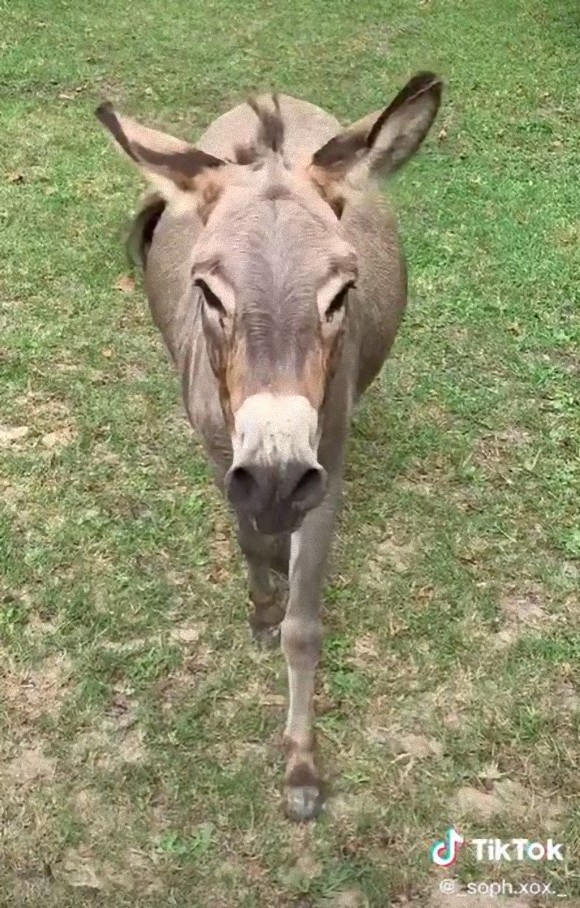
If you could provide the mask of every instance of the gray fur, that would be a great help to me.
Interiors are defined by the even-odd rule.
[[[407,303],[406,267],[393,214],[387,202],[368,180],[348,182],[348,161],[335,164],[341,149],[355,148],[357,167],[364,163],[364,148],[373,144],[369,173],[378,163],[411,156],[429,128],[439,105],[440,83],[430,74],[421,74],[392,102],[383,144],[376,124],[380,111],[351,126],[326,155],[341,173],[342,217],[339,221],[304,169],[319,150],[344,131],[335,117],[311,104],[284,95],[259,98],[253,107],[243,104],[214,120],[196,145],[212,159],[225,160],[223,188],[206,224],[192,196],[192,204],[159,208],[159,195],[145,203],[136,223],[147,223],[147,204],[156,219],[141,247],[146,291],[153,318],[162,335],[182,381],[183,398],[190,421],[201,437],[221,489],[232,464],[232,431],[208,351],[208,335],[203,322],[201,292],[192,285],[192,267],[204,267],[210,274],[219,272],[235,294],[235,329],[244,341],[246,369],[241,380],[248,395],[271,387],[273,382],[299,380],[321,327],[315,289],[332,267],[348,269],[354,254],[358,273],[355,290],[350,290],[339,357],[318,412],[320,435],[317,457],[328,478],[323,502],[309,510],[297,530],[277,537],[259,535],[251,521],[240,515],[238,539],[248,565],[250,595],[255,607],[253,627],[263,630],[282,616],[275,575],[289,576],[288,604],[280,633],[294,699],[288,717],[287,811],[296,819],[309,819],[320,807],[320,782],[313,759],[312,696],[321,640],[321,598],[325,567],[332,539],[353,406],[379,372],[391,348]],[[172,139],[173,158],[189,153]]]

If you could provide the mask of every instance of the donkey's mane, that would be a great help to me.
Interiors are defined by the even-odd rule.
[[[281,114],[278,93],[271,93],[272,107],[252,96],[246,101],[258,118],[258,125],[254,141],[246,144],[237,144],[234,149],[234,160],[229,162],[244,165],[255,165],[258,169],[272,153],[282,158],[284,134],[284,123]],[[155,228],[166,206],[166,201],[157,193],[147,194],[131,224],[127,241],[127,249],[131,263],[144,268]],[[270,196],[274,198],[283,191],[275,181],[269,188]]]
[[[255,140],[250,143],[236,145],[234,151],[235,163],[243,165],[256,163],[272,152],[276,154],[282,154],[284,135],[284,124],[280,109],[278,93],[271,93],[273,109],[260,102],[256,97],[251,97],[246,101],[258,118],[258,127]]]

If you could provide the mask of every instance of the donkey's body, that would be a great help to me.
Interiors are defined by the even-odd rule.
[[[315,670],[321,643],[320,603],[323,578],[332,532],[353,405],[378,373],[394,340],[407,300],[406,269],[393,216],[383,198],[366,183],[360,189],[347,176],[353,170],[394,169],[415,151],[429,129],[439,104],[440,82],[430,74],[419,74],[384,112],[373,113],[344,131],[334,117],[311,104],[285,96],[259,99],[251,105],[240,105],[213,122],[195,147],[144,128],[103,106],[98,114],[120,145],[152,179],[157,194],[146,200],[137,220],[146,290],[153,316],[182,380],[183,396],[190,421],[200,435],[221,487],[237,511],[239,544],[246,558],[254,612],[249,621],[258,637],[274,638],[281,623],[282,646],[288,663],[290,700],[285,737],[288,753],[285,806],[292,817],[303,820],[314,816],[320,803],[320,783],[313,752],[312,709]],[[273,581],[272,570],[288,575],[289,591],[286,611]]]

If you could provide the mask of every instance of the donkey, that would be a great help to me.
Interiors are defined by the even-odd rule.
[[[274,94],[252,99],[215,119],[195,146],[147,127],[117,112],[107,101],[95,113],[120,148],[138,167],[151,186],[133,223],[131,242],[137,250],[150,310],[181,380],[185,410],[194,429],[199,433],[219,485],[235,512],[239,545],[247,563],[252,630],[259,640],[280,639],[288,670],[289,701],[284,740],[287,757],[283,801],[287,816],[301,822],[318,816],[323,798],[313,734],[313,700],[316,669],[321,649],[321,599],[324,571],[332,538],[353,406],[379,372],[393,344],[407,301],[407,271],[393,213],[377,188],[376,178],[396,171],[419,149],[435,118],[441,101],[442,81],[431,72],[416,73],[388,106],[344,129],[332,115],[305,101]]]

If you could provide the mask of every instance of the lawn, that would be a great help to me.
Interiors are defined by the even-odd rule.
[[[512,906],[580,905],[580,347],[579,14],[577,0],[369,0],[148,1],[0,0],[0,339],[0,905],[215,908],[344,908]],[[391,186],[409,259],[411,304],[389,364],[356,415],[337,543],[326,591],[325,640],[317,701],[319,738],[330,794],[323,817],[312,825],[292,826],[279,810],[286,675],[281,653],[257,649],[248,638],[244,573],[226,508],[211,485],[208,468],[180,410],[178,387],[122,247],[124,225],[142,187],[136,174],[113,150],[92,111],[106,97],[122,110],[180,136],[195,138],[212,118],[256,90],[277,89],[324,106],[346,123],[388,103],[412,72],[429,67],[446,79],[445,103],[424,149]],[[479,864],[467,848],[450,871],[432,866],[428,848],[453,824],[467,837],[552,839],[565,844],[565,862]],[[497,880],[551,887],[552,896],[479,899],[439,892],[443,876],[463,887]]]

